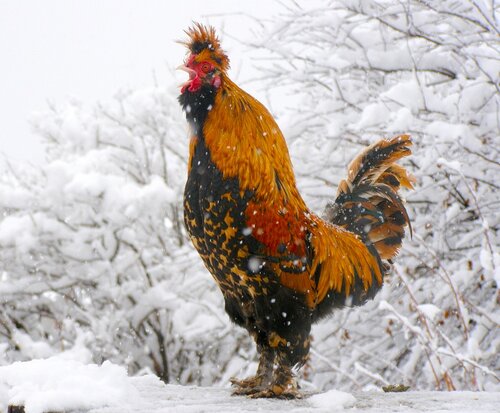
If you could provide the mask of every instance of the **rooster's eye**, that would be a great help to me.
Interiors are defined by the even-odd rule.
[[[203,62],[201,65],[201,70],[206,73],[207,73],[212,70],[212,66],[211,64],[207,62]]]

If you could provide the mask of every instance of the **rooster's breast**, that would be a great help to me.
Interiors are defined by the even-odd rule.
[[[211,160],[210,152],[206,146],[203,139],[198,137],[195,144],[184,194],[184,217],[186,228],[193,243],[205,264],[216,280],[225,295],[239,286],[248,273],[248,262],[253,253],[259,251],[259,245],[248,232],[244,213],[248,203],[253,198],[253,191],[247,190],[242,192],[237,178],[224,178],[222,173]]]

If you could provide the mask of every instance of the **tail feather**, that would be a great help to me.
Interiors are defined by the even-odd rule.
[[[383,174],[400,159],[411,154],[410,146],[412,145],[411,139],[409,135],[400,135],[390,139],[384,139],[368,147],[349,164],[348,171],[348,177],[347,182],[352,187],[364,181],[373,183],[378,181],[382,174]],[[405,176],[410,183],[411,179],[402,166],[398,166],[389,171],[392,174]]]
[[[395,163],[400,159],[411,154],[410,147],[412,143],[409,135],[402,135],[389,139],[384,139],[368,147],[351,162],[348,168],[348,178],[340,182],[335,202],[326,206],[325,218],[329,221],[359,235],[365,242],[373,245],[382,259],[390,260],[396,256],[404,238],[404,229],[407,224],[411,235],[412,230],[407,212],[398,191],[402,186],[412,190],[415,179],[401,166]]]

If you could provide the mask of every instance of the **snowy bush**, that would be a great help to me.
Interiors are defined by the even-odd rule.
[[[46,139],[48,163],[39,169],[9,164],[0,181],[0,207],[4,217],[0,221],[0,364],[49,356],[83,342],[92,352],[95,361],[111,360],[128,366],[131,373],[150,369],[165,381],[210,384],[221,375],[218,366],[229,361],[239,346],[240,335],[234,333],[223,313],[221,296],[187,239],[182,222],[182,195],[186,169],[187,139],[183,117],[174,98],[176,91],[158,88],[121,94],[108,104],[89,109],[75,102],[37,115],[34,121],[39,133]]]
[[[499,95],[500,44],[493,3],[479,1],[359,1],[322,1],[293,3],[255,46],[268,51],[262,70],[272,86],[292,91],[295,106],[282,111],[291,120],[283,122],[301,189],[310,205],[318,211],[334,195],[337,182],[345,175],[346,165],[356,152],[379,137],[410,132],[414,141],[414,154],[406,164],[419,181],[415,190],[406,194],[414,229],[413,240],[407,240],[393,272],[376,301],[363,308],[338,312],[314,331],[313,363],[314,383],[321,387],[349,388],[403,382],[419,389],[499,389],[499,376],[500,272],[499,239],[500,211],[498,177],[500,172]]]

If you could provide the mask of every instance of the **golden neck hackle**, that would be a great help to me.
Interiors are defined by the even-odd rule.
[[[305,204],[297,190],[293,170],[286,143],[281,131],[272,116],[262,104],[240,88],[224,74],[221,87],[217,92],[213,106],[210,110],[203,128],[204,139],[214,163],[223,173],[225,178],[238,177],[242,191],[249,189],[255,191],[256,197],[262,201],[274,202],[276,207],[286,207],[297,211],[306,209]]]

